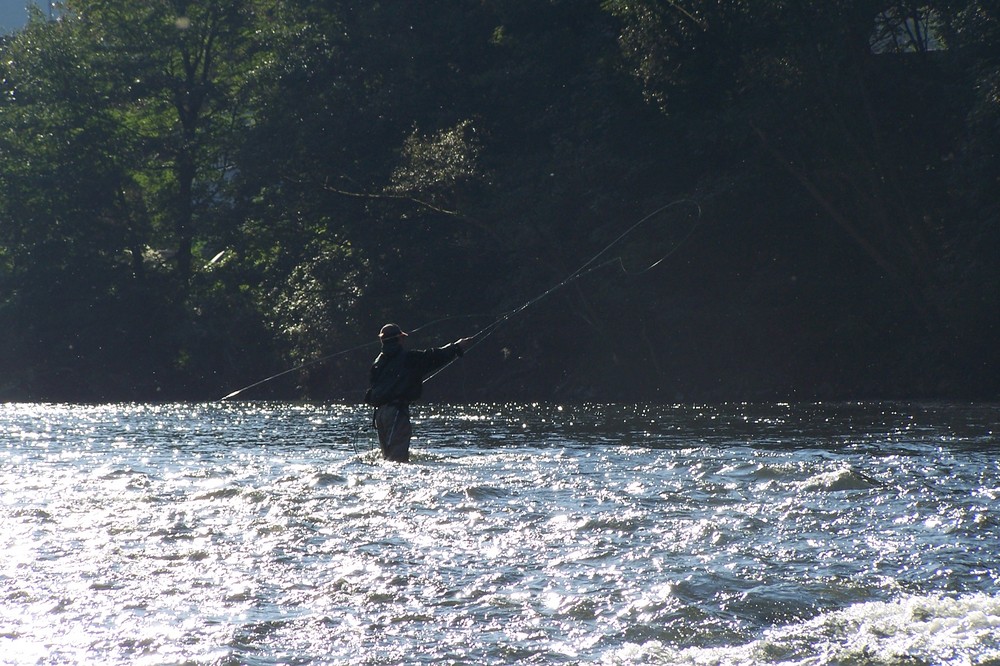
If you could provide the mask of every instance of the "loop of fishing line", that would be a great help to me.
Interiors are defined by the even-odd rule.
[[[560,282],[528,300],[517,307],[495,317],[493,321],[471,336],[474,340],[464,353],[479,345],[509,320],[551,295],[579,279],[610,265],[618,264],[624,274],[632,276],[641,275],[655,268],[679,250],[695,232],[702,220],[702,209],[696,201],[688,199],[680,199],[665,205],[646,215],[627,229]],[[684,236],[665,254],[652,263],[637,271],[628,271],[622,256],[617,256],[595,265],[599,259],[645,223],[669,209],[684,205],[693,206],[697,213],[696,221]],[[248,390],[307,367],[374,346],[380,343],[376,340],[308,361],[270,376],[232,392],[221,398],[220,401],[228,400]],[[444,321],[462,318],[476,318],[493,315],[456,315],[437,319],[410,330],[414,333]],[[457,359],[452,360],[424,379],[428,382],[452,364]]]
[[[680,199],[665,205],[651,212],[632,225],[577,269],[560,282],[517,307],[498,316],[496,320],[471,336],[474,340],[465,353],[481,343],[512,318],[552,294],[581,278],[610,265],[618,264],[625,275],[641,275],[655,268],[675,253],[691,237],[702,221],[702,211],[700,205],[694,200]],[[671,208],[686,204],[693,206],[697,212],[696,222],[688,231],[686,235],[665,254],[641,270],[630,272],[626,267],[622,257],[618,256],[595,265],[596,261],[646,222]],[[442,372],[457,359],[453,359],[423,380],[429,381]]]

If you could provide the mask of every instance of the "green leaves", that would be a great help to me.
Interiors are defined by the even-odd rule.
[[[30,26],[0,43],[0,344],[11,344],[10,384],[42,396],[68,385],[123,395],[215,396],[257,378],[257,367],[281,369],[349,347],[389,318],[420,322],[441,314],[506,310],[545,290],[620,233],[624,224],[675,199],[696,198],[705,210],[703,253],[672,273],[572,290],[509,330],[504,360],[489,368],[511,378],[539,372],[540,386],[611,382],[659,387],[677,369],[731,347],[736,366],[752,356],[726,334],[735,315],[756,323],[788,319],[803,334],[802,353],[834,346],[829,331],[876,339],[880,330],[919,330],[954,303],[981,303],[976,283],[995,286],[996,159],[997,21],[987,6],[976,2],[637,0],[517,0],[350,3],[337,0],[66,0],[56,22],[36,11]],[[651,347],[649,331],[690,330],[689,346],[660,357]],[[678,232],[674,221],[650,226],[639,251],[656,257]],[[535,331],[568,326],[594,345],[582,352],[559,347]],[[335,376],[331,368],[310,368],[313,395]],[[345,395],[355,376],[346,358],[337,369]],[[980,342],[992,324],[966,319]],[[690,376],[723,374],[690,365]]]
[[[416,129],[404,141],[401,152],[401,163],[393,171],[388,192],[398,194],[407,194],[415,197],[430,198],[449,192],[458,186],[478,178],[482,175],[479,159],[480,146],[471,120],[463,120],[453,127],[439,131],[431,136],[421,135]]]

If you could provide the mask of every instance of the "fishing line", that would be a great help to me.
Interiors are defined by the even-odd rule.
[[[375,344],[370,342],[342,351],[309,361],[305,362],[283,371],[277,373],[258,381],[232,392],[219,399],[221,402],[232,398],[246,391],[291,373],[322,362],[366,348]]]
[[[696,201],[688,199],[680,199],[665,205],[646,215],[627,229],[560,282],[517,307],[501,315],[493,322],[470,337],[476,338],[466,351],[467,352],[482,342],[512,318],[542,300],[572,283],[607,266],[618,264],[624,274],[632,276],[641,275],[655,268],[679,250],[691,237],[702,222],[702,209]],[[696,221],[684,236],[665,254],[641,270],[629,271],[620,255],[595,265],[594,263],[637,229],[653,218],[674,207],[683,205],[693,206],[697,213]],[[454,359],[427,377],[424,381],[429,381],[458,359]]]
[[[279,372],[234,391],[219,399],[221,401],[226,401],[246,391],[286,375],[329,360],[378,345],[379,341],[375,340],[360,345],[301,363],[291,368]],[[410,333],[415,333],[423,329],[446,321],[463,318],[479,318],[490,317],[494,315],[456,315],[439,318],[411,330]]]
[[[352,440],[352,445],[355,455],[362,456],[374,452],[378,447],[375,441],[371,426],[366,417],[364,426],[354,429]],[[364,447],[361,442],[362,438],[364,439]]]
[[[702,222],[702,209],[696,201],[680,198],[651,212],[632,225],[560,282],[513,309],[499,315],[489,324],[471,336],[474,340],[466,352],[479,345],[509,320],[566,286],[592,273],[611,265],[618,264],[624,274],[634,276],[641,275],[654,269],[674,254],[690,239]],[[640,227],[669,209],[685,205],[693,207],[697,214],[695,223],[681,239],[665,254],[652,263],[637,271],[629,271],[620,255],[593,265],[602,257]],[[243,387],[222,397],[220,401],[228,400],[246,391],[286,375],[329,360],[378,345],[379,341],[375,340],[360,345],[302,363]],[[412,329],[411,334],[442,322],[462,318],[477,318],[494,315],[457,315],[437,319]],[[424,379],[428,382],[458,359],[452,360]]]

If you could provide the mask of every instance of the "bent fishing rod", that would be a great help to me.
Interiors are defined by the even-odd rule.
[[[553,294],[582,278],[608,266],[617,264],[625,275],[636,276],[651,271],[678,251],[693,235],[702,222],[702,207],[692,199],[678,199],[655,210],[636,222],[575,270],[558,283],[514,308],[495,317],[494,321],[470,336],[473,340],[466,353],[481,343],[513,318]],[[652,263],[637,271],[629,271],[620,255],[598,263],[599,259],[620,243],[637,229],[652,219],[673,208],[685,205],[692,206],[696,212],[696,221],[684,236],[665,254]],[[375,346],[378,342],[373,341],[305,362],[260,380],[230,393],[219,400],[226,401],[246,391],[286,375],[332,359]],[[413,329],[413,333],[444,321],[466,317],[482,317],[486,315],[458,315],[437,319]],[[423,380],[430,381],[457,360],[453,359]]]

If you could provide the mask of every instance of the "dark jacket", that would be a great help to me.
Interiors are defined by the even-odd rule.
[[[365,401],[374,406],[379,406],[395,402],[405,404],[413,402],[420,398],[424,377],[454,359],[463,355],[463,351],[459,345],[454,343],[442,347],[423,350],[404,350],[398,341],[391,341],[383,344],[382,350],[373,363],[370,373],[370,386]]]

